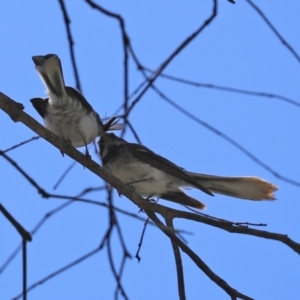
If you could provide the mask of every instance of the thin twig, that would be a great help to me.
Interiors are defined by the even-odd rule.
[[[107,249],[107,253],[110,266],[112,272],[115,278],[116,282],[115,299],[118,299],[118,293],[120,292],[124,299],[129,299],[121,282],[121,278],[123,273],[123,269],[125,264],[126,259],[131,258],[131,256],[125,244],[124,240],[119,223],[117,217],[113,208],[113,197],[112,188],[109,186],[107,186],[107,194],[109,218],[109,234],[107,237],[107,244],[106,242]],[[122,248],[123,252],[123,256],[119,272],[117,272],[115,264],[113,258],[112,254],[111,243],[112,233],[114,228],[116,228],[118,233]]]
[[[121,294],[124,298],[124,299],[129,300],[129,299],[125,291],[121,282],[121,279],[119,275],[116,270],[112,256],[112,251],[111,246],[110,239],[108,239],[107,244],[107,252],[109,260],[109,265],[110,263],[111,270],[115,278],[117,285],[116,289],[115,298],[115,300],[118,292],[119,290]]]
[[[97,10],[109,17],[116,19],[119,23],[122,35],[123,54],[124,56],[123,60],[124,66],[124,96],[124,108],[125,112],[127,110],[128,100],[128,50],[127,48],[130,42],[129,39],[128,35],[125,29],[125,22],[123,18],[118,14],[112,12],[108,10],[91,0],[86,0],[86,1],[92,8]]]
[[[209,268],[200,257],[175,235],[174,231],[168,227],[165,226],[159,219],[154,212],[146,211],[147,214],[150,218],[163,232],[165,234],[171,239],[176,242],[176,244],[180,247],[182,251],[186,253],[199,268],[215,283],[229,295],[233,300],[238,298],[246,300],[253,300],[253,299],[239,292],[233,288],[229,285],[220,277]]]
[[[177,210],[166,207],[162,207],[157,204],[155,211],[163,216],[164,218],[169,217],[175,218],[192,220],[194,221],[203,223],[227,231],[231,233],[236,233],[254,236],[267,239],[278,241],[284,244],[293,250],[298,254],[300,254],[300,243],[298,243],[289,238],[286,234],[282,234],[261,230],[250,228],[246,226],[239,226],[236,222],[232,222],[227,220],[221,221],[210,217],[184,211]]]
[[[0,150],[0,156],[4,157],[7,161],[17,169],[30,183],[32,185],[37,189],[39,194],[41,194],[43,198],[49,198],[49,196],[47,192],[41,188],[40,187],[33,178],[26,173],[18,164],[17,162],[12,159],[7,155]]]
[[[160,66],[148,80],[147,84],[131,104],[128,110],[125,115],[125,117],[127,117],[134,107],[140,100],[142,97],[155,81],[163,71],[179,53],[181,53],[185,47],[191,43],[205,28],[209,26],[212,21],[214,20],[217,15],[217,0],[213,0],[213,6],[212,11],[210,15],[203,23],[200,27],[184,40]]]
[[[53,188],[55,191],[64,179],[77,163],[76,161],[73,161],[67,168],[60,177],[57,181],[53,187]]]
[[[221,228],[230,232],[243,233],[280,241],[288,246],[299,254],[300,254],[300,245],[289,238],[285,235],[267,232],[234,225],[230,225],[194,214],[175,210],[171,210],[171,209],[158,204],[153,204],[147,201],[133,191],[127,186],[103,168],[93,161],[89,159],[83,154],[78,151],[73,147],[42,126],[23,111],[23,106],[10,99],[0,92],[0,108],[6,112],[15,121],[20,121],[47,140],[56,147],[80,163],[95,174],[102,178],[108,183],[116,188],[120,193],[124,195],[140,208],[144,210],[156,211],[161,214],[172,213],[175,217],[186,218]]]
[[[38,286],[43,284],[54,277],[55,277],[78,264],[84,261],[88,258],[92,256],[101,250],[100,246],[98,246],[98,247],[84,255],[70,263],[63,267],[48,275],[42,279],[34,283],[27,288],[27,293],[32,290]],[[21,298],[23,294],[24,293],[21,293],[13,298],[13,300],[16,300]]]
[[[72,64],[75,77],[76,85],[77,90],[81,92],[82,94],[82,89],[80,81],[79,74],[75,57],[74,46],[74,40],[72,36],[71,28],[70,27],[71,21],[68,15],[67,9],[65,5],[64,0],[58,0],[62,11],[65,25],[67,33],[68,40],[70,53],[71,57]]]
[[[126,122],[129,127],[135,138],[139,144],[142,144],[141,140],[139,136],[134,128],[131,123],[131,122],[128,121],[128,119],[126,119]]]
[[[300,103],[295,100],[291,99],[287,97],[272,93],[260,92],[253,91],[223,86],[212,84],[201,83],[189,80],[184,79],[163,73],[162,74],[161,72],[160,77],[174,81],[193,86],[202,88],[206,88],[215,90],[219,90],[229,92],[242,94],[260,97],[276,99],[287,103],[297,107],[300,108]],[[145,67],[144,69],[149,72],[153,72],[154,71],[150,69]]]
[[[23,296],[23,300],[26,300],[27,298],[27,241],[24,239],[23,238],[22,245],[23,243],[22,248],[23,251],[22,256],[23,274],[23,290],[22,292]]]
[[[294,180],[282,175],[269,166],[258,158],[248,150],[237,142],[227,135],[206,122],[200,119],[179,105],[168,97],[157,88],[153,84],[152,89],[164,100],[172,106],[191,119],[202,126],[211,131],[222,138],[228,142],[243,153],[253,161],[267,171],[277,178],[283,181],[298,187],[300,187],[300,182]]]
[[[184,281],[183,266],[180,251],[180,250],[177,243],[172,239],[170,239],[172,246],[175,259],[176,268],[177,272],[177,285],[179,297],[180,300],[186,300],[185,287]],[[175,233],[175,231],[172,218],[167,218],[165,219],[167,227],[171,228]]]
[[[23,111],[23,106],[17,103],[0,93],[0,108],[6,112],[15,121],[20,121],[44,138],[60,150],[80,163],[95,174],[102,178],[139,207],[151,215],[152,219],[156,217],[154,211],[160,214],[165,218],[184,218],[204,223],[232,232],[252,235],[280,241],[296,251],[300,255],[300,245],[290,239],[285,235],[258,230],[218,221],[198,215],[168,208],[158,204],[153,204],[147,201],[133,191],[119,180],[96,163],[88,158],[66,142],[58,137],[42,126]],[[210,269],[206,269],[207,267],[198,256],[181,241],[169,227],[162,226],[156,219],[156,224],[168,235],[176,241],[182,250],[186,252],[199,267],[203,268],[208,272],[208,276],[214,278],[214,280],[219,280],[219,277],[214,275]],[[226,292],[241,296],[240,294],[223,282],[218,281],[217,284],[221,285]],[[249,299],[249,297],[242,295],[243,299]],[[36,188],[39,188],[36,182]],[[28,174],[23,174],[25,177]]]
[[[13,226],[18,232],[22,238],[23,240],[28,241],[32,241],[32,238],[29,232],[25,230],[21,224],[8,212],[4,206],[0,203],[0,210],[2,213]]]
[[[296,51],[294,49],[282,36],[277,30],[274,26],[265,15],[251,0],[247,0],[247,1],[252,7],[262,18],[270,28],[277,37],[286,48],[287,46],[287,48],[297,60],[299,63],[300,61],[300,57]]]
[[[63,209],[64,209],[71,204],[75,203],[75,201],[82,202],[87,204],[91,204],[99,206],[108,208],[108,207],[107,203],[104,203],[97,201],[86,199],[78,198],[70,196],[68,196],[60,195],[62,196],[49,194],[49,198],[54,198],[56,199],[71,200],[46,213],[37,223],[31,231],[31,236],[35,235],[45,222],[51,217]],[[22,248],[22,244],[21,244],[13,251],[0,267],[0,274],[3,272],[10,263],[15,258]],[[145,222],[147,220],[137,214],[127,211],[124,210],[115,206],[112,207],[115,211],[128,216],[134,218],[139,221]],[[188,232],[182,230],[178,230],[178,233],[183,233],[188,234]],[[151,221],[149,224],[153,226],[154,225]]]
[[[11,147],[2,151],[5,153],[6,153],[17,148],[26,144],[35,140],[37,140],[41,137],[38,136],[34,136],[36,137],[33,137],[18,144]]]
[[[148,217],[144,224],[140,239],[139,243],[138,244],[138,248],[136,253],[135,256],[137,259],[139,263],[141,261],[141,257],[140,257],[139,253],[141,249],[145,233],[147,226],[149,222],[150,218]]]

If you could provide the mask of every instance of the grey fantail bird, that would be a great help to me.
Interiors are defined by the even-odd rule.
[[[143,196],[150,197],[154,196],[184,205],[201,209],[205,209],[205,204],[185,194],[180,188],[191,187],[196,188],[210,195],[216,193],[238,198],[258,201],[263,200],[274,200],[274,192],[278,189],[274,185],[258,177],[227,177],[199,174],[186,171],[165,158],[156,154],[149,149],[141,145],[133,143],[129,143],[111,133],[107,133],[101,136],[99,143],[100,150],[103,166],[124,183],[134,188],[135,192]]]
[[[35,98],[30,100],[37,111],[44,120],[45,127],[60,137],[68,141],[75,147],[80,147],[85,146],[87,151],[87,145],[91,143],[97,136],[100,136],[108,130],[117,130],[123,128],[123,124],[116,123],[115,118],[110,119],[104,126],[99,116],[85,98],[78,91],[71,87],[65,86],[62,68],[60,60],[58,56],[54,54],[50,54],[43,56],[32,56],[36,69],[47,90],[48,98],[44,99],[40,98]]]

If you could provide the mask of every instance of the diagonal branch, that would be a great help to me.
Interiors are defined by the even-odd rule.
[[[174,231],[168,227],[165,226],[158,218],[154,212],[146,211],[147,214],[150,218],[157,226],[158,228],[162,230],[164,234],[165,234],[179,246],[183,252],[185,252],[202,271],[214,282],[221,288],[233,299],[238,299],[253,300],[253,299],[239,292],[233,288],[229,285],[220,277],[209,268],[200,257],[175,235]]]
[[[179,246],[174,239],[170,239],[172,246],[175,259],[176,268],[177,272],[177,283],[179,298],[180,300],[184,300],[186,299],[185,288],[184,280],[183,267]],[[172,229],[173,232],[175,232],[175,230],[173,224],[173,220],[170,218],[166,218],[166,223],[167,227]]]
[[[23,226],[8,212],[4,206],[0,203],[0,210],[2,213],[13,226],[18,232],[24,241],[32,241],[32,238],[29,232],[25,230]]]
[[[52,278],[71,268],[97,253],[102,249],[99,245],[98,247],[86,254],[77,259],[63,267],[59,269],[48,275],[42,279],[34,283],[28,287],[26,291],[27,293],[32,290],[36,288],[38,286],[43,284]],[[14,297],[13,300],[15,300],[20,299],[23,295],[23,293]]]
[[[136,205],[144,210],[151,209],[151,203],[145,201],[142,197],[131,190],[128,186],[123,183],[109,172],[98,164],[77,150],[71,145],[67,142],[60,138],[50,131],[44,127],[26,113],[23,110],[23,105],[14,101],[0,92],[0,108],[10,116],[15,122],[19,121],[31,129],[54,146],[81,164],[95,174],[117,189],[121,194],[131,199]]]
[[[266,170],[274,176],[279,179],[295,186],[300,187],[300,182],[296,181],[292,179],[282,175],[262,161],[240,144],[227,135],[211,125],[195,116],[195,115],[189,112],[185,109],[169,98],[153,85],[152,88],[160,97],[172,106],[191,119],[197,123],[211,131],[222,138],[228,142],[243,153],[253,161],[260,166]]]
[[[20,104],[12,100],[0,92],[0,108],[6,112],[13,120],[20,121],[60,150],[84,166],[98,176],[117,189],[122,194],[132,201],[136,205],[144,211],[155,211],[162,215],[164,218],[171,217],[183,218],[200,222],[214,226],[230,232],[246,234],[278,241],[282,242],[299,254],[300,254],[300,244],[293,241],[286,235],[238,226],[234,223],[229,221],[225,222],[220,221],[210,218],[191,213],[173,209],[157,204],[153,204],[147,201],[133,191],[126,185],[96,163],[78,151],[68,143],[63,140],[45,128],[23,111],[23,106]]]
[[[284,96],[272,93],[260,92],[229,87],[212,84],[202,83],[189,80],[170,75],[161,72],[160,77],[163,78],[184,84],[196,87],[224,91],[228,92],[241,94],[253,96],[268,98],[280,100],[284,102],[300,108],[300,102]],[[149,72],[153,72],[154,71],[148,68],[144,67],[143,66],[144,70],[145,70]]]
[[[199,256],[195,253],[182,241],[177,237],[174,231],[162,224],[155,214],[156,211],[166,219],[182,218],[192,220],[213,226],[232,232],[251,235],[279,241],[287,245],[300,255],[300,245],[292,240],[286,235],[248,228],[243,226],[238,226],[234,223],[229,221],[222,221],[196,214],[173,209],[146,201],[118,179],[96,163],[77,150],[69,144],[42,126],[27,114],[23,110],[23,106],[0,93],[0,108],[4,111],[15,121],[19,121],[23,123],[60,150],[84,166],[92,172],[103,179],[112,186],[129,199],[136,205],[147,213],[155,224],[167,235],[177,243],[181,250],[185,252],[205,274],[231,296],[232,299],[252,299],[240,293],[231,287],[217,275],[201,260]]]
[[[128,89],[129,91],[128,84],[128,73],[129,69],[128,62],[128,47],[130,43],[129,37],[125,29],[125,22],[123,18],[118,14],[112,12],[95,3],[94,1],[90,0],[85,0],[92,8],[97,10],[109,17],[116,19],[119,23],[122,35],[122,39],[124,58],[123,65],[124,63],[124,103],[123,108],[124,106],[124,110],[126,113],[128,106]]]
[[[137,103],[138,103],[141,98],[152,85],[159,76],[163,71],[178,54],[189,44],[214,20],[217,15],[217,0],[213,0],[213,7],[211,15],[206,19],[200,27],[182,42],[173,52],[160,66],[155,72],[153,76],[148,80],[147,84],[132,103],[131,104],[128,110],[125,115],[126,118]]]
[[[64,0],[58,0],[59,3],[61,8],[67,33],[68,39],[69,47],[71,58],[73,69],[75,77],[76,85],[77,90],[81,92],[82,94],[82,90],[79,75],[78,69],[75,57],[74,46],[74,41],[70,27],[71,21],[68,15],[67,9],[65,5]]]
[[[286,245],[293,250],[298,254],[300,254],[300,244],[294,241],[287,236],[289,235],[283,234],[275,233],[267,231],[255,229],[244,226],[239,226],[239,223],[223,220],[218,219],[207,216],[183,211],[179,210],[173,209],[156,204],[156,209],[154,210],[165,218],[175,218],[191,220],[209,225],[215,227],[222,229],[231,233],[236,233],[255,236],[258,237],[277,241],[281,242]]]
[[[300,61],[300,57],[296,51],[293,48],[282,36],[277,30],[274,26],[265,15],[259,8],[259,7],[254,4],[251,0],[246,0],[249,4],[262,18],[270,28],[277,37],[286,48],[287,46],[287,48],[298,61],[299,63]]]
[[[27,241],[24,239],[23,238],[22,245],[22,263],[23,281],[23,285],[22,296],[23,300],[27,300]]]
[[[5,153],[15,149],[26,144],[31,142],[35,140],[37,140],[41,137],[38,136],[34,136],[36,137],[33,137],[29,139],[19,143],[20,144],[17,144],[2,151]]]

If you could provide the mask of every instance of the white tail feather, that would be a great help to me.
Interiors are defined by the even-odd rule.
[[[57,96],[61,96],[65,94],[66,94],[64,81],[62,72],[61,67],[60,59],[55,55],[52,56],[46,59],[43,56],[40,60],[38,56],[37,55],[36,60],[36,61],[40,61],[38,65],[36,65],[36,69],[42,81],[47,89],[47,92],[51,98],[52,93],[53,94]]]
[[[278,189],[276,186],[260,178],[256,177],[227,177],[208,175],[187,172],[188,175],[192,177],[195,181],[205,188],[214,193],[222,194],[228,196],[244,199],[260,201],[258,200],[275,200],[274,192]]]

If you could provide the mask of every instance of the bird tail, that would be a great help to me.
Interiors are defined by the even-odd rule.
[[[43,56],[33,56],[32,58],[35,64],[35,67],[42,81],[47,89],[48,93],[51,99],[51,95],[55,95],[56,97],[60,97],[66,94],[65,86],[64,82],[62,69],[60,60],[58,56],[54,54],[50,54]]]
[[[233,197],[257,201],[264,200],[276,200],[274,193],[278,188],[274,185],[260,178],[256,177],[227,177],[208,175],[187,172],[187,174],[193,178],[196,182],[211,192]]]

